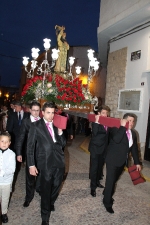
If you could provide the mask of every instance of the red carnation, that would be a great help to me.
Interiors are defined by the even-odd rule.
[[[23,96],[27,93],[25,91],[22,91],[21,96]]]
[[[52,80],[52,75],[48,76],[48,81],[51,82]]]

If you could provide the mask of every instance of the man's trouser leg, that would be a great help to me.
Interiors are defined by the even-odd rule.
[[[29,202],[31,202],[34,196],[35,186],[35,176],[30,175],[28,165],[27,167],[27,162],[26,164],[26,195],[25,200]]]
[[[51,205],[53,205],[58,195],[61,183],[63,178],[64,172],[64,168],[52,168],[48,171],[41,171],[41,216],[43,221],[48,221],[50,216],[51,209]]]
[[[116,182],[117,182],[119,178],[122,173],[124,166],[124,165],[120,167],[119,167],[106,163],[106,181],[105,185],[104,194],[103,202],[106,208],[107,207],[111,207],[113,205],[113,201],[112,197],[114,193]]]

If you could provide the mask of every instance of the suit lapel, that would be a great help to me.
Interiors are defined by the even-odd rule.
[[[106,131],[106,130],[102,124],[98,124],[98,127],[99,131]]]
[[[23,115],[22,119],[26,118],[26,114],[23,110]]]
[[[132,130],[131,129],[132,137],[132,141],[134,142],[135,135],[136,135],[134,131]]]
[[[23,111],[23,120],[25,118],[29,118],[28,113]]]
[[[15,113],[15,117],[18,121],[18,113],[17,112],[13,112]]]
[[[56,141],[58,141],[57,139],[58,131],[57,133],[57,129],[53,124],[53,128]]]
[[[29,127],[31,127],[31,124],[32,122],[30,118],[31,117],[27,118],[27,122]]]
[[[18,113],[16,112],[14,112],[14,123],[19,124],[18,117]],[[16,122],[15,123],[15,121],[16,121]]]

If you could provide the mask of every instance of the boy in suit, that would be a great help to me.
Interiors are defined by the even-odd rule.
[[[9,146],[11,142],[11,137],[8,132],[5,132],[0,134],[0,197],[2,216],[1,214],[2,223],[6,223],[8,222],[8,218],[7,214],[9,201],[11,189],[12,184],[15,170],[16,165],[16,161],[15,154],[12,150],[9,149]]]
[[[61,183],[63,178],[65,165],[64,162],[64,153],[62,149],[66,143],[62,130],[58,128],[53,125],[53,120],[55,109],[55,104],[50,102],[50,103],[46,102],[43,106],[42,110],[43,118],[35,123],[32,123],[31,126],[28,137],[27,146],[27,158],[29,169],[30,174],[36,177],[38,173],[38,169],[40,170],[41,178],[40,177],[41,183],[40,189],[41,193],[41,209],[42,225],[48,225],[51,211],[54,210],[54,204],[57,198],[60,188]],[[35,159],[34,154],[38,155],[37,156],[37,168],[35,165]]]
[[[104,186],[100,184],[99,180],[101,176],[102,170],[103,168],[105,151],[108,143],[108,129],[102,125],[98,123],[100,115],[101,116],[106,117],[109,115],[110,109],[108,106],[103,105],[98,108],[98,113],[99,114],[95,115],[95,123],[92,123],[92,137],[89,144],[90,160],[90,173],[91,185],[90,183],[91,191],[91,195],[94,197],[96,197],[96,189],[97,187],[102,188],[104,188]]]
[[[18,162],[22,162],[22,156],[23,152],[22,151],[23,146],[24,142],[26,146],[27,140],[27,139],[30,127],[31,127],[31,123],[34,122],[38,121],[40,119],[39,115],[41,106],[39,102],[33,101],[30,105],[30,112],[31,114],[29,118],[27,118],[23,119],[21,126],[20,133],[16,146],[16,150],[17,160]],[[24,207],[28,207],[34,196],[35,184],[35,177],[30,175],[28,167],[28,162],[26,162],[26,194],[25,201],[23,205]]]
[[[112,197],[115,191],[115,187],[118,180],[124,169],[129,152],[131,152],[132,156],[134,160],[134,163],[139,171],[141,170],[140,162],[139,161],[138,154],[137,139],[136,134],[132,129],[134,125],[135,119],[135,115],[130,113],[126,113],[121,121],[121,125],[120,128],[118,128],[114,127],[110,129],[110,141],[107,149],[107,153],[105,161],[106,161],[106,178],[105,189],[103,193],[104,194],[103,203],[106,209],[109,213],[114,213],[114,211],[112,207],[114,201]],[[126,130],[125,126],[128,121],[129,123],[129,128],[127,129]]]

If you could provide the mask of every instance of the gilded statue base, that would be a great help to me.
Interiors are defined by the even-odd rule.
[[[64,110],[65,109],[66,109],[70,111],[81,112],[85,113],[83,112],[88,113],[93,113],[94,104],[88,103],[86,103],[82,105],[80,104],[73,106],[69,106],[69,104],[65,104],[67,105],[63,107],[64,106],[57,105],[58,109]],[[39,99],[39,101],[41,105],[42,107],[43,105],[46,101],[45,99]]]

